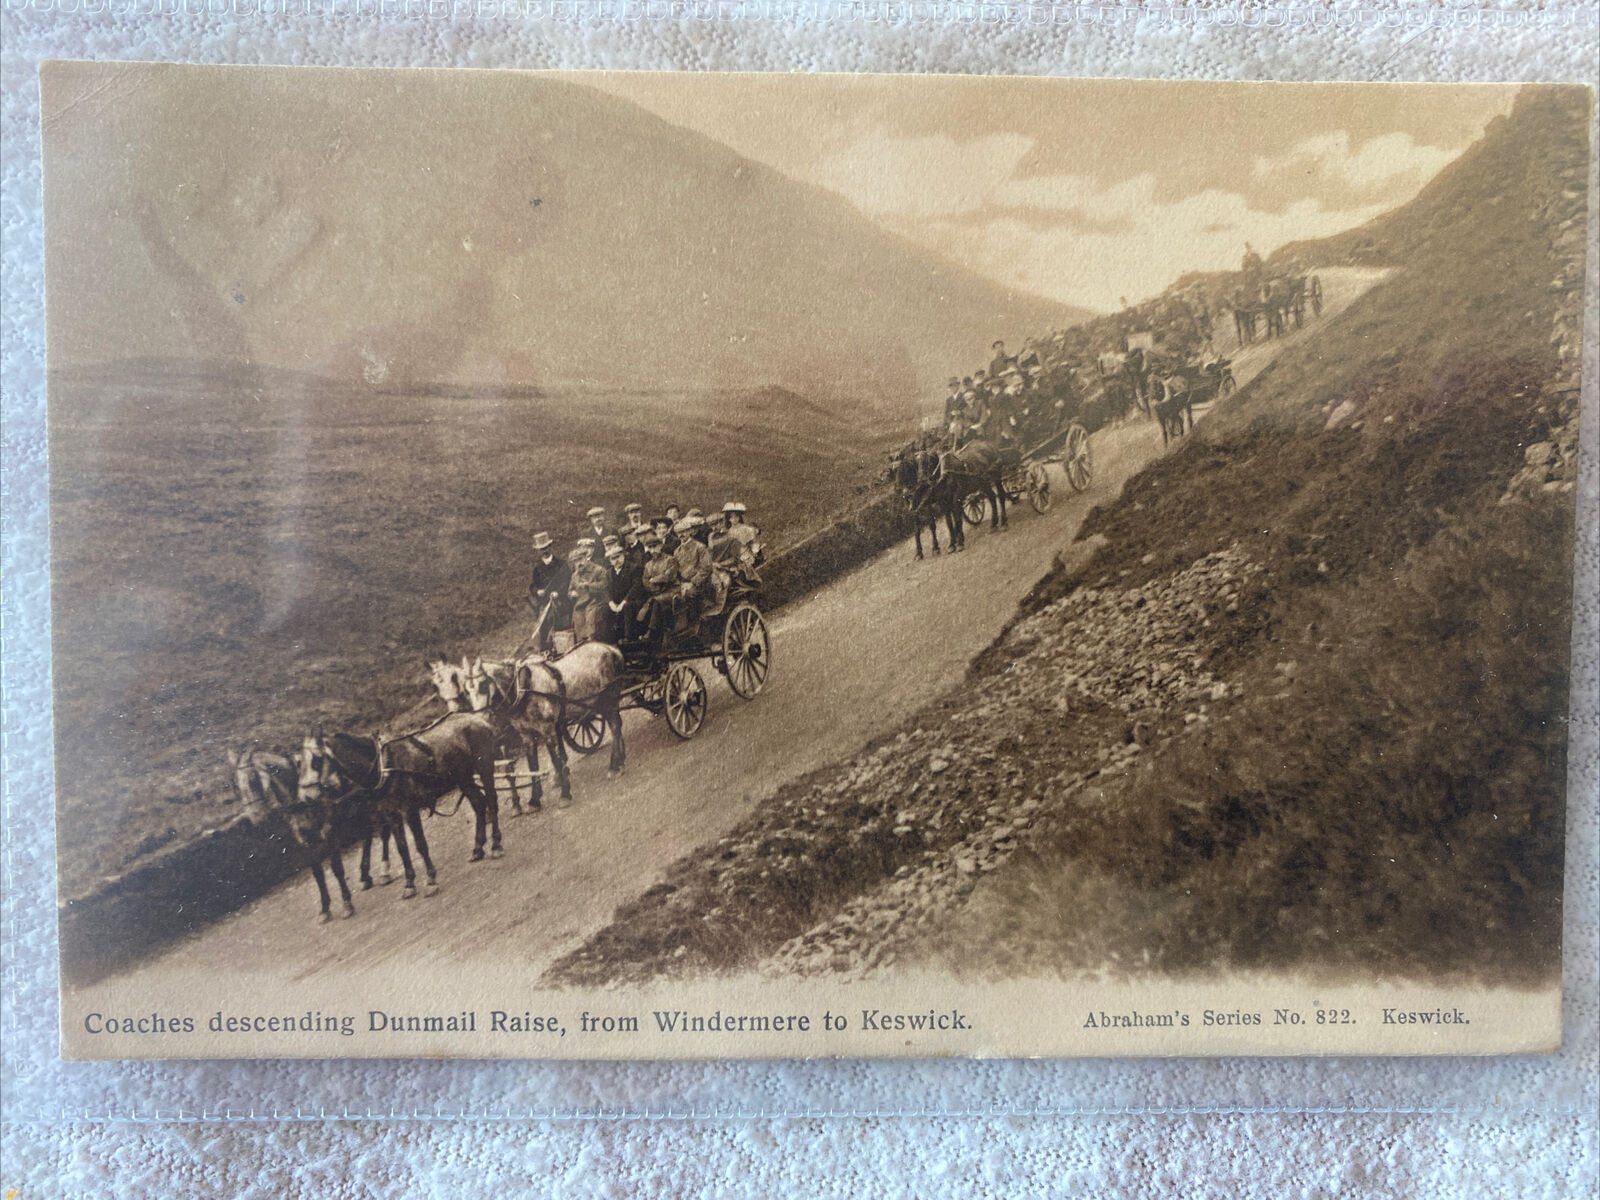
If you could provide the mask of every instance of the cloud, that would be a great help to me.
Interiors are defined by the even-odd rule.
[[[987,205],[994,190],[1009,178],[1034,144],[1034,139],[1017,134],[995,134],[960,143],[946,135],[897,137],[881,131],[856,140],[820,164],[812,180],[844,195],[866,214],[901,218],[947,216],[975,211]]]
[[[1247,241],[1265,254],[1290,241],[1325,237],[1363,223],[1409,198],[1455,154],[1418,144],[1406,133],[1383,134],[1354,147],[1344,131],[1308,137],[1277,157],[1259,157],[1233,187],[1213,187],[1165,200],[1156,169],[1111,182],[1073,173],[1018,174],[1035,146],[1034,138],[998,133],[960,142],[946,135],[898,137],[876,130],[827,157],[812,180],[843,194],[877,221],[992,278],[1066,303],[1104,310],[1158,293],[1185,271],[1236,269]]]
[[[1252,174],[1258,187],[1301,195],[1318,194],[1333,207],[1379,202],[1397,203],[1413,194],[1459,152],[1416,143],[1407,132],[1394,132],[1370,138],[1353,149],[1349,132],[1341,130],[1305,138],[1279,157],[1257,157]]]

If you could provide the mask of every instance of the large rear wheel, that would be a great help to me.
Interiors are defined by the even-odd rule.
[[[770,672],[771,656],[770,638],[763,617],[754,605],[742,601],[729,613],[724,625],[722,668],[732,690],[743,699],[749,700],[761,691]]]
[[[704,721],[708,708],[708,695],[703,679],[693,665],[685,660],[671,665],[664,682],[662,711],[672,733],[682,740],[688,740],[696,734]]]
[[[988,503],[984,493],[975,492],[967,495],[963,501],[962,507],[963,513],[968,524],[976,526],[981,525],[984,521],[988,511]]]
[[[1069,483],[1075,491],[1085,491],[1092,479],[1092,463],[1089,444],[1089,434],[1083,425],[1074,422],[1069,431],[1064,445],[1062,463]]]

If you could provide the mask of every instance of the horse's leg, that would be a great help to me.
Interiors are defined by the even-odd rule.
[[[490,849],[491,857],[498,858],[503,855],[503,844],[499,821],[499,802],[494,777],[494,759],[492,754],[483,773],[483,787],[486,804],[490,836]],[[479,837],[479,845],[483,844],[481,831]]]
[[[393,815],[387,815],[384,820],[385,842],[391,827],[394,831],[396,848],[401,861],[405,879],[405,885],[401,899],[406,900],[416,897],[416,884],[415,873],[409,849],[406,842],[404,827]]]
[[[373,821],[369,814],[366,828],[361,837],[361,853],[359,863],[359,878],[363,890],[370,890],[374,884],[370,871],[371,843],[376,831]],[[385,840],[385,851],[387,848],[387,841]]]
[[[404,837],[403,830],[396,826],[392,828],[389,820],[379,823],[378,835],[380,842],[382,873],[379,883],[387,887],[393,880],[393,876],[390,855],[390,844],[392,835],[397,845],[403,843]]]
[[[320,860],[312,859],[310,867],[318,889],[320,900],[320,914],[319,919],[322,923],[326,923],[331,919],[330,912],[330,897],[326,882],[322,865]]]
[[[542,780],[539,773],[538,760],[539,741],[536,737],[529,742],[526,758],[530,772],[530,787],[528,809],[529,813],[539,811],[542,807]]]
[[[620,775],[624,769],[626,762],[626,751],[623,736],[620,703],[614,692],[609,690],[597,699],[611,734],[612,753],[608,769],[609,775],[613,777]]]
[[[470,859],[471,863],[485,859],[485,844],[487,840],[487,806],[485,798],[476,786],[463,783],[461,789],[463,796],[471,806],[474,814],[474,847]]]
[[[922,540],[922,523],[920,517],[913,513],[914,529],[915,555],[914,561],[920,561],[924,559]]]
[[[545,739],[559,787],[563,803],[570,803],[572,799],[571,782],[566,750],[560,738],[559,731],[553,725],[551,735]]]
[[[938,514],[936,508],[930,506],[925,509],[924,514],[932,543],[932,553],[938,555],[942,554],[938,537],[937,526]]]
[[[327,848],[329,865],[338,885],[346,918],[353,917],[355,912],[350,889],[346,881],[342,853],[336,844],[330,844]]]
[[[432,861],[422,823],[420,806],[408,806],[405,820],[411,831],[415,846],[422,861],[427,878],[425,894],[431,896],[437,892],[436,868]],[[397,844],[403,837],[403,831],[397,835]]]

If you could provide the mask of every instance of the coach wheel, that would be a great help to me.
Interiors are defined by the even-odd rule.
[[[1064,448],[1062,461],[1068,481],[1075,491],[1081,492],[1087,488],[1092,479],[1092,463],[1090,453],[1088,431],[1080,424],[1074,423],[1068,433]]]
[[[1050,510],[1052,503],[1048,474],[1043,464],[1031,462],[1027,469],[1027,480],[1028,498],[1035,511],[1042,514]]]
[[[966,496],[962,504],[962,508],[966,521],[970,524],[976,526],[982,524],[987,514],[987,501],[985,495],[980,492],[975,492]]]
[[[725,623],[721,667],[733,691],[743,699],[750,700],[762,690],[771,666],[771,648],[767,628],[761,614],[752,604],[740,603],[729,615]]]
[[[580,714],[568,715],[560,724],[560,734],[564,743],[578,754],[587,756],[594,753],[603,744],[606,733],[606,724],[604,715],[596,709],[589,709]]]
[[[672,733],[682,740],[688,740],[696,734],[704,721],[708,707],[708,694],[703,680],[698,671],[689,662],[677,662],[670,668],[665,680],[663,694],[663,713]]]

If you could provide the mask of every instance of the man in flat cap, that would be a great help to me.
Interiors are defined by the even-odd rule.
[[[596,638],[601,610],[605,603],[609,587],[609,569],[594,558],[595,540],[585,537],[580,539],[569,557],[571,572],[569,592],[572,602],[572,626],[575,642],[579,643]]]
[[[674,526],[679,538],[679,545],[674,553],[680,577],[680,594],[687,628],[693,630],[697,624],[709,595],[709,587],[713,571],[712,557],[705,540],[709,532],[700,509],[692,509]]]
[[[606,510],[600,506],[590,507],[586,515],[589,525],[589,531],[585,536],[593,537],[596,549],[602,544],[605,537],[615,535],[615,530],[610,527],[606,519]]]
[[[675,558],[666,551],[663,538],[653,529],[642,538],[647,557],[642,569],[641,582],[649,600],[637,611],[637,618],[644,630],[652,657],[658,657],[667,634],[671,632],[676,615],[681,582]]]

